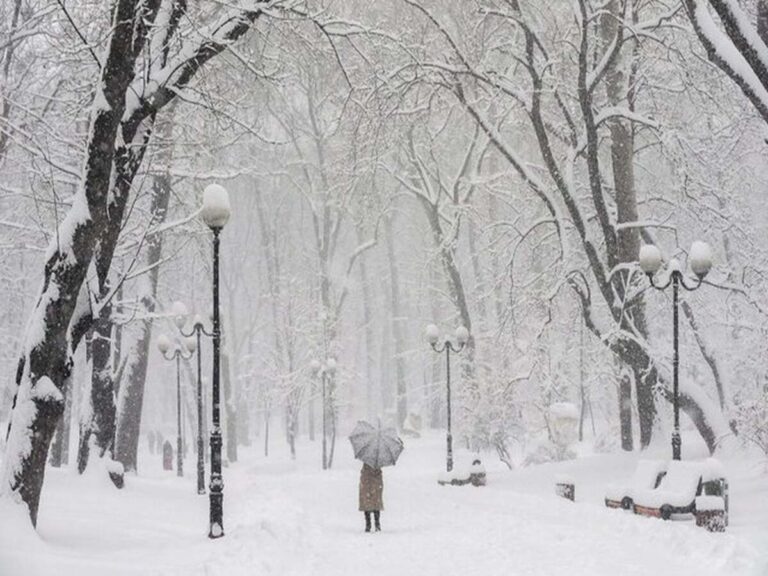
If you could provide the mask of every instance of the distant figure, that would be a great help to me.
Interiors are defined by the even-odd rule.
[[[150,455],[155,453],[155,445],[156,441],[155,432],[152,430],[150,430],[147,435]]]
[[[359,510],[364,512],[365,520],[365,532],[371,532],[371,513],[373,513],[375,529],[377,532],[381,530],[380,519],[380,513],[383,508],[383,481],[382,470],[373,468],[366,464],[363,464],[360,475],[359,496]]]

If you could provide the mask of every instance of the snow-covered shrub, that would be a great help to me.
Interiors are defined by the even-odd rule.
[[[599,453],[611,453],[617,451],[620,446],[620,434],[617,426],[612,426],[607,429],[597,434],[593,443],[593,451]]]
[[[735,414],[736,426],[740,436],[744,441],[758,447],[768,458],[768,384],[748,398],[740,397],[735,403]]]
[[[530,449],[526,454],[523,461],[523,465],[526,466],[575,459],[577,454],[569,448],[558,445],[548,439],[537,443],[532,444]]]
[[[462,427],[469,440],[470,448],[477,452],[483,450],[493,450],[507,467],[512,468],[511,441],[515,434],[520,432],[519,408],[511,396],[512,388],[505,382],[490,377],[483,380],[475,380],[473,388],[467,387],[462,395],[463,409]]]

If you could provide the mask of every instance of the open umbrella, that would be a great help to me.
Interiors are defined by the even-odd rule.
[[[365,421],[359,421],[349,437],[353,449],[355,458],[376,469],[388,466],[394,465],[404,448],[402,440],[398,437],[395,428],[388,428],[382,429],[380,425],[375,427]]]

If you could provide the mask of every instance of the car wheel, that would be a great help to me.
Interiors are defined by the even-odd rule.
[[[621,505],[622,509],[627,510],[631,510],[633,507],[633,502],[631,498],[629,497],[624,497],[621,501]]]
[[[662,520],[668,520],[671,518],[672,512],[672,507],[668,505],[663,505],[660,510]]]

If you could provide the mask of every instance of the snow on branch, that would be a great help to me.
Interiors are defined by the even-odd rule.
[[[753,104],[763,118],[768,122],[768,91],[760,79],[758,70],[766,70],[767,55],[764,61],[759,59],[758,55],[763,53],[765,46],[761,41],[750,44],[749,39],[753,39],[752,35],[728,36],[722,32],[713,19],[703,0],[686,0],[686,5],[695,30],[707,52],[709,59],[725,72],[738,85]],[[732,26],[740,24],[748,27],[748,23],[743,22],[740,15],[727,20]],[[722,4],[713,0],[709,4],[717,5]],[[755,46],[761,46],[761,50],[755,50]]]
[[[200,68],[209,60],[224,50],[248,31],[256,20],[264,14],[266,10],[275,6],[277,1],[257,1],[244,2],[228,12],[214,24],[200,30],[195,39],[184,42],[178,53],[159,69],[151,72],[149,79],[140,78],[135,80],[131,88],[127,93],[127,99],[123,122],[139,124],[143,119],[160,109],[173,99],[177,92],[185,88]]]

